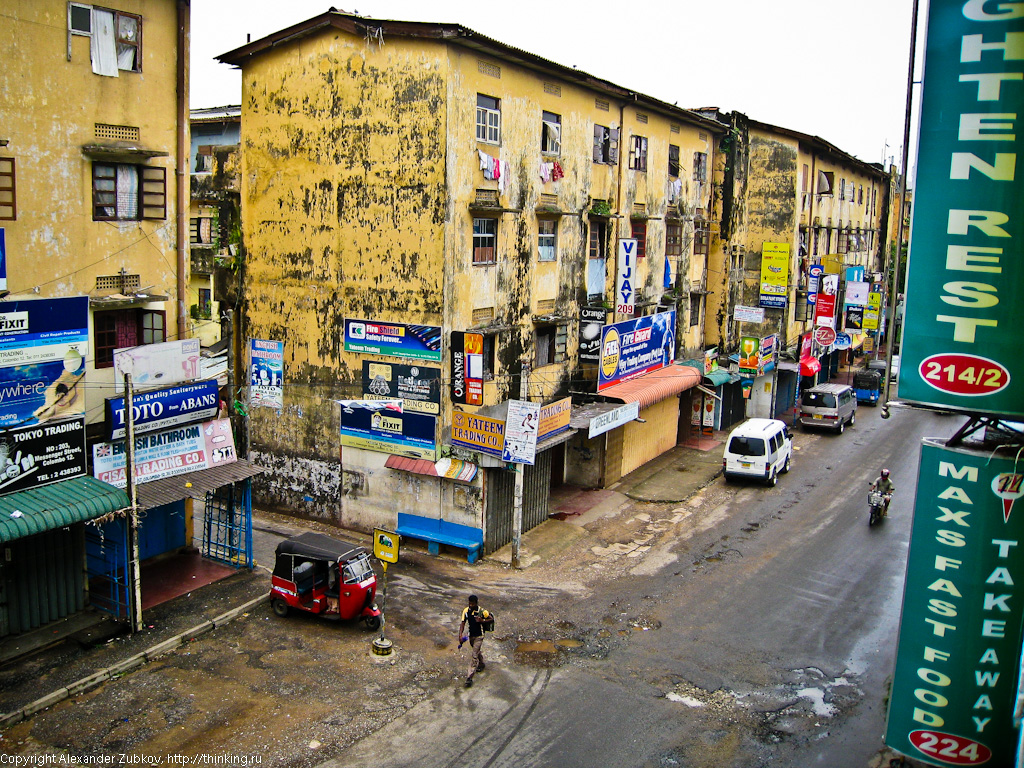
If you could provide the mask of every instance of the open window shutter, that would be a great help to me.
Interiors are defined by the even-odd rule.
[[[619,147],[620,131],[616,128],[612,128],[610,131],[610,138],[609,161],[614,164],[618,162],[619,154],[618,145]]]
[[[592,154],[593,158],[593,162],[598,163],[602,162],[603,158],[603,154],[602,150],[603,146],[604,129],[603,126],[597,125],[595,123],[594,130]]]
[[[166,168],[159,166],[139,166],[141,181],[141,218],[148,220],[167,220]]]

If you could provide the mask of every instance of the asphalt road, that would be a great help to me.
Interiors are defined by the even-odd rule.
[[[664,528],[643,559],[585,599],[566,599],[552,608],[560,636],[576,642],[553,653],[513,653],[513,664],[492,665],[473,688],[442,691],[329,764],[333,768],[362,765],[441,767],[564,766],[821,766],[859,768],[881,761],[885,697],[894,657],[920,437],[952,434],[960,419],[900,410],[885,422],[877,409],[861,408],[856,426],[841,436],[800,434],[794,468],[774,489],[717,483],[681,509],[645,509]],[[883,464],[891,468],[897,491],[889,519],[877,528],[867,526],[866,488]]]

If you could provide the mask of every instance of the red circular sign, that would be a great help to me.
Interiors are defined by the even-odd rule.
[[[916,748],[933,759],[952,765],[980,765],[992,758],[992,750],[979,742],[958,735],[922,730],[917,730],[909,733],[909,740]]]
[[[826,326],[815,328],[814,337],[820,346],[830,346],[836,339],[837,334],[835,330]]]
[[[944,392],[958,395],[971,396],[991,395],[1001,391],[1008,386],[1010,379],[1009,371],[998,362],[975,355],[951,353],[934,354],[920,363],[919,372],[924,381],[934,388]]]

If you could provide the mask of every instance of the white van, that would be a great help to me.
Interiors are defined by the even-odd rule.
[[[778,474],[790,472],[792,449],[792,436],[786,424],[780,420],[755,418],[745,422],[730,433],[723,457],[723,471],[727,482],[736,477],[749,477],[762,479],[770,486],[775,486]]]

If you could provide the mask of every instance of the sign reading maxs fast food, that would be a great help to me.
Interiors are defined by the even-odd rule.
[[[601,357],[599,370],[598,391],[663,367],[672,362],[675,356],[675,311],[669,311],[604,326],[602,330]]]
[[[1020,346],[1020,330],[1024,325],[1024,208],[1024,164],[1018,156],[1024,132],[1024,93],[1020,75],[1024,69],[1024,4],[991,0],[931,0],[930,7],[921,114],[900,379],[900,399],[982,413],[1018,416],[1024,414],[1024,358]]]

